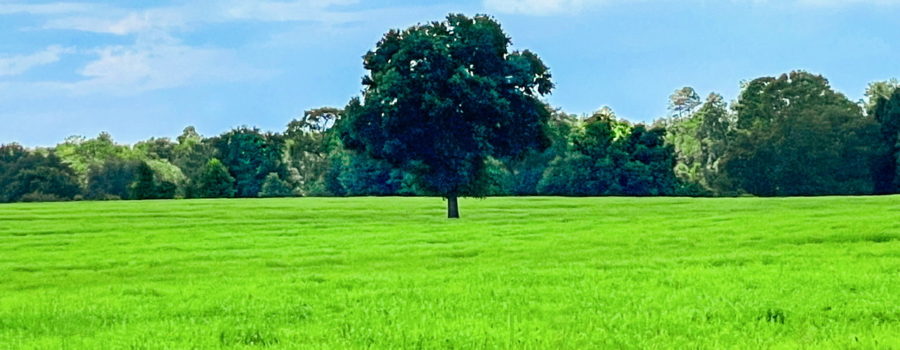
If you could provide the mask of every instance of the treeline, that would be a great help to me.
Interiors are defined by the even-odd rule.
[[[491,159],[487,165],[489,195],[525,195],[730,196],[747,194],[769,196],[900,193],[900,84],[896,81],[871,83],[864,101],[854,102],[831,88],[824,77],[800,71],[776,77],[763,77],[744,84],[737,100],[729,104],[713,92],[704,100],[690,87],[677,90],[670,98],[670,115],[647,125],[619,119],[608,107],[585,118],[554,110],[547,130],[551,140],[545,149],[513,159]],[[423,195],[406,169],[395,169],[386,162],[346,150],[341,142],[341,109],[321,108],[308,111],[300,118],[290,122],[282,133],[274,133],[243,126],[217,136],[203,137],[191,126],[175,139],[153,138],[130,146],[118,144],[105,132],[92,139],[72,137],[52,148],[29,149],[17,144],[0,145],[0,202],[31,201],[312,196]]]

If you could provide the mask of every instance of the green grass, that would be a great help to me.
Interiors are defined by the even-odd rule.
[[[387,198],[147,201],[139,202],[90,202],[0,205],[0,348],[68,349],[243,348],[633,348],[900,348],[900,196],[768,199],[598,198],[495,198],[461,201],[463,220],[445,220],[445,202],[434,198]]]

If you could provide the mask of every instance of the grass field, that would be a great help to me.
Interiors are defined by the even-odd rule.
[[[68,349],[243,348],[678,348],[900,348],[900,196],[769,199],[564,198],[498,198],[462,200],[462,220],[445,220],[445,202],[432,198],[274,199],[48,203],[0,205],[0,348]]]

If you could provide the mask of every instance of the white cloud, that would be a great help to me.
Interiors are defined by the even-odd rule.
[[[150,32],[166,32],[186,25],[187,21],[179,11],[172,9],[152,9],[144,11],[132,12],[118,15],[110,13],[102,16],[72,16],[49,19],[43,24],[42,29],[72,30],[119,35],[140,34]]]
[[[74,82],[43,83],[45,86],[63,89],[75,94],[86,94],[101,93],[117,95],[130,95],[152,90],[165,89],[188,85],[220,81],[235,81],[259,78],[272,73],[254,68],[239,61],[231,51],[222,49],[192,47],[173,42],[155,42],[153,43],[139,43],[133,46],[113,46],[96,49],[97,59],[89,63],[78,72],[85,79]]]
[[[21,74],[35,67],[53,63],[60,60],[60,56],[66,53],[72,53],[72,49],[55,45],[48,47],[41,51],[27,55],[19,55],[7,57],[0,57],[0,76],[11,76]]]
[[[72,81],[16,82],[25,91],[52,90],[76,95],[92,94],[130,95],[148,91],[213,82],[242,81],[270,76],[272,71],[255,68],[241,61],[231,49],[188,46],[173,37],[177,32],[213,23],[244,21],[279,22],[292,21],[305,21],[321,23],[343,23],[360,19],[358,12],[337,11],[334,7],[356,4],[359,0],[309,0],[275,1],[244,0],[198,1],[187,2],[182,5],[131,9],[85,3],[56,3],[34,4],[0,1],[0,15],[23,14],[39,15],[43,22],[39,29],[70,30],[134,37],[134,44],[79,49],[83,53],[94,53],[98,57],[75,72],[83,79]],[[20,74],[35,66],[58,61],[65,50],[56,45],[37,54],[0,58],[0,76]]]

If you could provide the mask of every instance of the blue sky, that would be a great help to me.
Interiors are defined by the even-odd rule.
[[[448,12],[487,13],[498,17],[517,49],[530,49],[539,54],[552,71],[557,87],[548,102],[571,113],[589,113],[607,104],[621,117],[634,121],[649,121],[665,115],[668,94],[688,84],[704,95],[714,90],[733,100],[741,81],[801,69],[825,75],[835,88],[857,101],[869,82],[900,76],[900,0],[480,0],[458,1],[277,0],[47,2],[0,0],[0,143],[18,142],[30,146],[50,146],[71,135],[93,136],[108,130],[117,141],[130,143],[151,137],[175,137],[189,124],[205,135],[215,135],[235,126],[248,125],[278,131],[308,108],[343,105],[360,91],[361,57],[387,30],[443,18]]]

